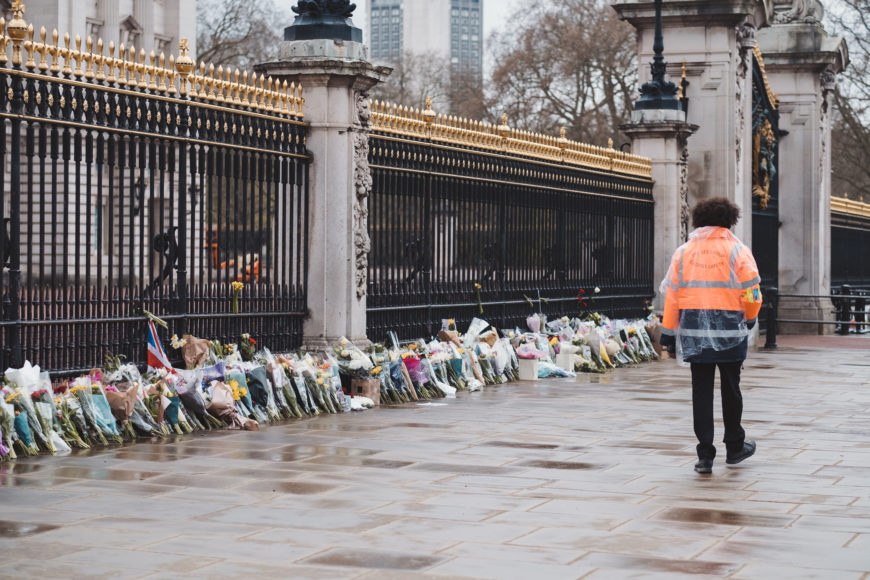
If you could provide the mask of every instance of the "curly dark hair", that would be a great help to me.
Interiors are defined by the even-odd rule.
[[[706,226],[712,226],[729,228],[735,225],[740,217],[740,209],[732,202],[726,198],[722,197],[715,197],[703,200],[697,203],[692,211],[692,217],[693,227],[698,228]]]

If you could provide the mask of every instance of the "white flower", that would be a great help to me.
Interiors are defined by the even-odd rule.
[[[358,352],[355,351],[350,354],[352,360],[360,360],[362,357],[362,355]]]
[[[594,292],[596,294],[600,293],[601,291],[599,287],[595,287]]]
[[[358,370],[362,368],[363,366],[363,361],[358,359],[355,359],[350,362],[348,366],[349,370]]]
[[[570,321],[568,317],[567,316],[563,316],[561,319],[561,322],[564,324],[568,324]]]
[[[170,340],[172,348],[179,349],[186,345],[187,341],[184,339],[179,339],[174,333]]]
[[[350,351],[345,349],[341,351],[341,357],[346,359],[351,357],[351,355]]]

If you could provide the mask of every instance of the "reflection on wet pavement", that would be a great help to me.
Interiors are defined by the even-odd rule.
[[[444,559],[432,556],[388,553],[368,551],[336,549],[325,554],[309,559],[307,563],[323,564],[333,566],[343,566],[392,570],[421,570],[433,566]]]
[[[0,538],[18,538],[31,536],[56,529],[60,526],[45,524],[39,524],[5,521],[0,519]]]

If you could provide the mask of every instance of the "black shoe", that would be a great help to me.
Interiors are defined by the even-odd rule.
[[[694,468],[695,472],[702,474],[712,474],[713,459],[699,459]]]
[[[744,442],[742,450],[734,454],[728,454],[726,460],[726,464],[732,465],[737,464],[752,456],[756,450],[756,442],[754,441],[748,440]]]

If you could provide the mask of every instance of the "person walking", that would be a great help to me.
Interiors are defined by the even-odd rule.
[[[741,425],[743,402],[739,384],[742,365],[747,355],[748,337],[756,322],[762,301],[759,272],[753,254],[729,229],[738,222],[740,209],[726,198],[709,198],[698,203],[692,210],[693,231],[685,244],[679,247],[673,255],[667,275],[660,288],[665,297],[661,342],[683,364],[688,363],[691,368],[694,432],[698,439],[696,473],[711,474],[715,456],[713,407],[715,370],[719,369],[727,464],[737,464],[753,455],[756,449],[755,441],[747,440]]]

